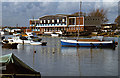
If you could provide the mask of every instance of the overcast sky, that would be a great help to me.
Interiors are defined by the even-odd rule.
[[[36,1],[31,0],[30,2],[28,1],[24,2],[25,0],[23,2],[19,2],[19,0],[18,1],[18,2],[13,1],[15,0],[9,0],[5,1],[5,0],[2,3],[2,25],[5,26],[16,26],[17,23],[20,26],[29,26],[29,19],[32,19],[34,15],[35,20],[36,19],[37,19],[42,16],[47,15],[64,14],[71,14],[79,11],[79,2],[76,0],[68,1],[70,0],[59,1],[59,2],[55,0],[49,0],[49,2],[45,0],[45,2],[42,2],[38,0]],[[117,1],[119,0],[111,0],[111,2],[109,2],[106,0],[97,0],[97,2],[93,0],[94,1],[90,2],[86,0],[87,1],[82,2],[82,12],[88,13],[93,10],[99,8],[105,8],[103,9],[108,10],[107,16],[109,20],[108,23],[114,23],[115,18],[118,16],[118,3]]]

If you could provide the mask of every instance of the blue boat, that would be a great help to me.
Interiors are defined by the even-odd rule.
[[[72,40],[67,40],[61,39],[61,45],[63,46],[76,47],[101,47],[106,48],[106,47],[110,48],[114,48],[116,46],[116,42],[114,41],[104,41],[103,39],[103,41],[95,39],[86,39]]]

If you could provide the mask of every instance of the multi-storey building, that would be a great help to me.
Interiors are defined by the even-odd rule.
[[[30,19],[30,28],[32,31],[40,34],[47,33],[60,32],[58,33],[64,32],[68,32],[72,33],[76,32],[80,31],[78,32],[87,31],[91,31],[89,30],[93,31],[97,28],[95,27],[101,26],[101,21],[100,17],[96,17],[82,16],[81,17],[74,15],[65,15],[59,14],[57,15],[48,15],[41,17],[38,19]]]
[[[49,32],[47,33],[52,32],[50,33],[55,32],[64,32],[62,31],[70,32],[74,32],[78,31],[79,28],[79,31],[84,31],[84,17],[80,17],[71,15],[48,15],[46,16],[41,17],[38,19],[30,19],[30,27],[32,30],[33,31],[39,33],[45,33]]]

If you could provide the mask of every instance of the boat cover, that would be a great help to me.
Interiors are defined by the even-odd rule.
[[[16,76],[20,76],[24,77],[25,76],[27,77],[30,76],[28,77],[32,76],[32,78],[36,78],[37,75],[37,78],[40,78],[41,77],[40,73],[34,70],[23,62],[12,53],[5,55],[0,57],[0,64],[2,64],[2,67],[1,66],[2,70],[2,75],[5,76],[3,75],[7,76],[5,75],[9,76],[7,75],[13,75],[14,74]],[[3,69],[4,66],[6,68]]]

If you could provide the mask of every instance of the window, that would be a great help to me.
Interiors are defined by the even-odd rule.
[[[73,31],[73,26],[72,29]]]
[[[83,27],[81,27],[81,30],[83,30]]]
[[[55,24],[57,23],[57,20],[54,20]]]
[[[57,23],[59,23],[59,19],[57,19]]]
[[[48,23],[50,23],[50,20],[48,20]]]
[[[54,19],[52,19],[52,23],[54,23]]]
[[[75,18],[70,18],[69,21],[69,25],[75,25]]]
[[[65,19],[62,19],[62,22],[65,22]]]
[[[42,23],[42,20],[40,20],[40,23]]]
[[[46,20],[44,20],[44,23],[46,23]]]

